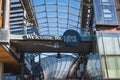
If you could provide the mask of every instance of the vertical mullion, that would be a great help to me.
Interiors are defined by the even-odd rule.
[[[77,22],[78,24],[77,24],[77,28],[78,28],[77,30],[81,28],[79,28],[80,26],[79,25],[80,24],[80,19],[79,18],[80,18],[80,8],[79,8],[79,16],[78,16],[78,22]],[[81,6],[80,4],[79,4]],[[80,3],[80,2],[79,2]]]
[[[32,8],[34,13],[35,13],[35,14],[33,14],[32,18],[34,15],[36,18],[36,11],[35,8],[36,8],[35,3],[33,0],[30,0],[30,2],[33,8]],[[41,33],[40,30],[38,22],[38,19],[37,22],[38,29],[39,35]]]
[[[70,9],[70,0],[68,0],[68,11],[67,22],[67,30],[69,26],[68,27],[69,23],[69,19]]]
[[[47,78],[51,77],[50,76],[50,65],[48,61],[48,58],[45,59],[45,60],[48,66],[47,65],[48,69],[47,73],[48,71],[47,75]],[[46,69],[47,69],[47,68],[46,67]]]
[[[103,50],[104,55],[105,65],[107,76],[107,78],[109,78],[108,67],[107,66],[107,62],[105,50],[104,42],[103,37],[103,33],[101,33],[102,40]]]
[[[120,44],[119,33],[117,33],[117,36],[119,48],[120,51]],[[119,53],[118,55],[120,55]]]
[[[56,4],[57,10],[56,9],[57,17],[57,35],[61,34],[59,33],[59,29],[58,22],[59,24],[58,17],[58,13],[59,13],[58,9],[59,3],[58,5],[58,0],[56,0]]]
[[[41,80],[41,74],[42,70],[41,63],[41,53],[39,53],[39,69],[40,67],[39,72],[39,80]]]
[[[47,23],[48,30],[48,34],[50,34],[50,28],[49,30],[50,26],[49,28],[48,18],[47,7],[46,0],[44,0],[45,8],[46,15]]]

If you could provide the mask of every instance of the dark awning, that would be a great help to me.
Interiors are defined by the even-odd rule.
[[[12,47],[15,47],[16,51],[19,52],[31,52],[29,53],[33,52],[31,53],[38,52],[64,52],[79,53],[90,53],[88,52],[92,51],[92,41],[81,41],[79,45],[72,47],[67,46],[63,43],[65,42],[60,41],[57,41],[57,45],[58,43],[60,47],[59,48],[55,48],[56,41],[48,40],[11,40],[10,45],[11,43]]]

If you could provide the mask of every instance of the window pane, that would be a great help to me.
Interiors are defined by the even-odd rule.
[[[107,57],[107,61],[108,73],[110,78],[120,78],[120,61],[119,63],[120,59],[120,56],[114,56],[110,57]]]
[[[120,37],[120,33],[117,33],[113,32],[115,33],[101,32],[97,32],[97,39],[99,52],[101,55],[101,61],[102,67],[103,77],[105,78],[109,78],[107,77],[112,78],[120,78],[119,74],[120,76],[120,61],[119,63],[120,59],[120,45],[119,47],[120,43],[120,39],[119,41]]]
[[[97,35],[98,39],[97,37],[98,42],[99,50],[101,53],[110,54],[119,54],[120,53],[120,49],[119,45],[118,36],[119,33],[98,33]]]

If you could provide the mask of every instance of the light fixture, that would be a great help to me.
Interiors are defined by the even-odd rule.
[[[58,42],[55,42],[54,47],[55,48],[57,49],[61,47],[60,46]]]
[[[56,57],[57,58],[61,58],[61,53],[60,55],[59,51]]]

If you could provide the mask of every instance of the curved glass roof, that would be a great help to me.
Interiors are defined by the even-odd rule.
[[[73,65],[73,62],[77,59],[71,56],[65,56],[61,58],[57,58],[53,56],[54,57],[50,56],[52,57],[47,57],[42,60],[41,64],[45,78],[45,80],[51,79],[50,80],[62,79],[66,79],[67,76],[69,71],[70,70],[72,65]]]
[[[101,80],[102,76],[101,78],[101,72],[100,59],[99,54],[95,54],[91,53],[88,55],[86,55],[86,56],[88,60],[86,64],[85,64],[84,60],[85,61],[86,60],[81,59],[83,58],[83,56],[79,56],[79,57],[76,55],[71,54],[73,53],[63,53],[59,54],[62,56],[59,58],[57,57],[57,53],[41,53],[41,60],[40,59],[41,65],[41,67],[44,75],[44,79],[46,80],[50,79],[48,80],[56,80],[67,79],[65,78],[69,79],[71,76],[74,80],[75,78],[77,79],[77,77],[80,77],[86,80],[93,80],[94,77],[94,80]],[[40,55],[39,53],[35,55],[34,53],[34,56],[36,56],[35,59],[35,63],[38,63],[39,65],[39,58],[40,56],[37,55]],[[84,67],[86,65],[86,71],[83,75],[82,72],[84,71]],[[76,77],[74,76],[73,78],[73,73],[76,74]],[[28,58],[27,56],[26,58]],[[82,75],[84,76],[81,76]]]
[[[80,32],[80,22],[81,18],[80,17],[81,13],[80,8],[81,4],[81,0],[30,0],[34,10],[34,15],[36,16],[38,24],[39,30],[39,34],[42,35],[58,36],[62,36],[64,32],[68,29],[72,29],[77,31]]]

